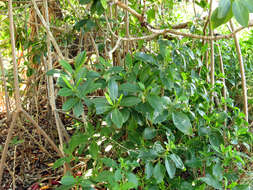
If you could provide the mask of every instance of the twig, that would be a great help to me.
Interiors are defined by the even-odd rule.
[[[238,38],[237,37],[236,33],[234,33],[234,26],[232,20],[230,20],[230,26],[233,33],[234,40],[236,48],[236,50],[240,67],[241,77],[242,85],[243,95],[244,109],[245,119],[248,123],[248,102],[247,98],[248,100],[247,93],[247,87],[245,73],[243,60],[241,52],[241,50]]]

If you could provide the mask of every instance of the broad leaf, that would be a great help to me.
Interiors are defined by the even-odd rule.
[[[154,178],[156,179],[157,183],[161,183],[162,182],[164,177],[164,173],[162,167],[162,165],[158,162],[154,168],[153,173]]]
[[[73,73],[73,70],[71,66],[68,62],[64,60],[60,60],[59,62],[62,67],[71,74]]]
[[[141,92],[141,90],[138,85],[129,83],[123,83],[125,84],[121,84],[119,88],[120,90],[125,91],[130,93],[134,93]]]
[[[215,150],[218,150],[221,144],[224,144],[224,140],[221,134],[217,131],[213,131],[213,133],[212,131],[209,137],[209,141],[211,145],[212,145]]]
[[[137,176],[132,173],[127,173],[126,178],[129,180],[127,181],[131,183],[135,186],[132,186],[136,188],[138,185],[138,178],[136,177]]]
[[[249,12],[247,8],[247,6],[246,8],[243,2],[242,4],[242,0],[234,0],[232,6],[233,13],[238,23],[245,27],[248,26],[249,18]]]
[[[204,182],[210,186],[216,189],[220,189],[219,190],[223,189],[222,186],[221,182],[217,179],[212,176],[213,175],[207,174],[206,175],[206,176],[199,179]]]
[[[97,114],[101,114],[109,111],[113,108],[106,102],[108,101],[104,98],[97,98],[91,101],[95,104],[96,112]]]
[[[213,175],[219,180],[221,181],[223,177],[223,169],[219,163],[217,163],[213,166],[212,171]]]
[[[61,88],[58,93],[59,96],[70,96],[74,94],[72,90],[68,88]]]
[[[64,103],[62,108],[64,111],[68,111],[72,108],[73,108],[75,104],[77,104],[79,100],[77,99],[79,98],[71,98],[69,99],[65,102]]]
[[[149,103],[153,108],[159,112],[161,112],[163,109],[163,101],[161,97],[154,95],[150,96],[147,98],[147,99]]]
[[[117,168],[117,164],[113,159],[109,158],[102,158],[102,162],[108,167]]]
[[[153,128],[147,127],[149,128],[145,128],[143,135],[144,139],[149,139],[147,140],[153,139],[156,135],[156,130]]]
[[[82,52],[76,57],[75,62],[75,68],[78,69],[85,63],[86,56],[86,52],[84,51]],[[89,1],[91,0],[87,0],[85,1]],[[80,1],[81,3],[81,0]]]
[[[93,1],[91,0],[79,0],[79,3],[83,5],[87,4]]]
[[[183,163],[181,159],[178,155],[174,154],[173,154],[169,155],[169,156],[175,164],[176,167],[180,169],[184,169],[185,168]]]
[[[145,165],[145,169],[146,179],[150,179],[153,174],[153,170],[154,170],[153,166],[151,162],[147,162]]]
[[[61,184],[67,186],[73,186],[75,183],[75,178],[73,176],[69,176],[65,175],[67,176],[63,176],[61,180]]]
[[[156,63],[156,61],[152,55],[141,52],[139,52],[135,54],[135,58],[138,60],[149,63],[154,64]]]
[[[174,163],[170,158],[169,160],[166,156],[165,161],[165,166],[168,174],[171,179],[173,179],[175,175],[176,169],[176,167]]]
[[[133,96],[129,97],[126,97],[121,100],[120,105],[121,106],[130,107],[136,105],[141,102],[141,99],[137,97]]]
[[[108,89],[110,97],[111,97],[112,101],[115,101],[117,99],[118,95],[118,85],[116,81],[114,80],[110,80],[108,85]]]
[[[193,133],[192,126],[190,121],[187,115],[181,112],[173,112],[172,115],[173,122],[176,127],[182,132],[187,135],[192,135]]]
[[[242,3],[246,6],[244,7],[248,7],[247,8],[250,13],[253,13],[253,1],[251,0],[243,0]]]
[[[124,120],[123,116],[119,110],[118,109],[114,109],[111,113],[111,118],[112,122],[116,125],[117,128],[121,128],[124,122]]]
[[[218,10],[218,15],[217,15],[219,19],[221,19],[225,18],[229,11],[231,7],[231,3],[230,0],[220,0]]]
[[[73,109],[73,112],[76,117],[79,117],[81,115],[83,115],[81,114],[85,111],[84,110],[83,106],[82,101],[80,101],[76,104],[75,105]]]
[[[232,6],[231,7],[227,14],[224,18],[218,18],[218,8],[215,9],[212,14],[211,19],[211,24],[213,29],[214,29],[221,25],[226,23],[227,22],[233,17]]]

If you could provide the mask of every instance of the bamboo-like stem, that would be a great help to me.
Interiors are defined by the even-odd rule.
[[[220,69],[223,76],[222,78],[223,90],[223,97],[226,101],[227,95],[227,91],[225,79],[225,74],[223,62],[221,51],[219,44],[217,45],[218,49],[219,57],[220,65]],[[227,105],[225,102],[224,107],[224,111],[227,112]]]
[[[4,66],[3,64],[1,52],[0,53],[0,65],[2,73],[2,79],[4,87],[5,95],[5,103],[6,111],[7,121],[10,121],[10,105],[8,92],[7,88],[7,84],[5,76]]]
[[[33,5],[35,10],[41,21],[46,30],[49,37],[58,55],[60,59],[64,59],[64,57],[54,37],[51,31],[50,30],[49,26],[45,20],[38,7],[35,1],[36,0],[32,0]]]
[[[248,123],[248,106],[247,87],[245,73],[243,60],[241,52],[241,50],[238,38],[237,39],[237,34],[234,33],[235,30],[234,27],[232,20],[230,20],[230,25],[233,35],[236,48],[236,50],[240,67],[241,78],[243,94],[243,98],[244,106],[243,108],[245,116],[245,119]]]
[[[1,160],[0,165],[0,187],[2,183],[2,179],[4,167],[8,151],[9,145],[11,140],[14,127],[16,123],[18,117],[20,113],[20,110],[16,110],[13,115],[12,120],[10,127],[8,131],[7,139],[6,139],[4,148],[2,152]]]

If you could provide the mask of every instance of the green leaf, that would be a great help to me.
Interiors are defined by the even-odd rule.
[[[224,140],[221,134],[219,134],[221,133],[217,131],[213,131],[213,133],[212,131],[209,137],[209,141],[212,146],[215,150],[218,150],[221,144],[224,144]]]
[[[53,169],[56,169],[60,167],[61,165],[62,167],[65,162],[65,158],[61,158],[59,159],[54,162]]]
[[[74,105],[80,100],[77,98],[70,98],[65,102],[64,103],[62,109],[65,111],[69,111],[70,109],[74,107]]]
[[[164,175],[162,167],[162,165],[158,162],[154,168],[153,173],[154,178],[156,179],[157,183],[161,183],[163,181]]]
[[[82,116],[82,114],[84,111],[83,105],[82,101],[80,101],[76,104],[75,105],[73,109],[74,116],[79,117],[81,114]]]
[[[171,179],[173,179],[175,175],[176,169],[176,167],[174,163],[170,158],[169,160],[166,156],[165,161],[165,166],[168,174]]]
[[[130,93],[134,93],[141,92],[141,90],[138,85],[129,83],[123,83],[125,84],[121,84],[119,88],[121,91],[125,91]]]
[[[60,72],[61,71],[56,69],[52,69],[48,71],[47,70],[46,75],[51,76],[55,74],[59,74]]]
[[[107,102],[106,98],[95,98],[97,99],[93,99],[92,101],[95,105],[96,109],[96,113],[99,114],[100,114],[110,111],[112,109],[112,105],[111,107]]]
[[[118,109],[114,109],[111,113],[111,118],[112,122],[116,125],[117,128],[121,128],[124,122],[124,120],[123,116],[119,110]]]
[[[82,144],[86,144],[88,139],[88,136],[83,134],[77,134],[73,136],[72,136],[70,140],[66,146],[64,150],[67,154],[72,154],[75,149],[80,145]]]
[[[143,135],[144,139],[150,140],[154,138],[156,135],[156,130],[153,128],[147,127],[149,128],[145,128]]]
[[[138,185],[138,178],[136,177],[137,176],[132,173],[127,173],[126,178],[129,180],[127,181],[131,183],[135,186],[132,187],[136,188]]]
[[[68,62],[64,60],[60,60],[59,62],[62,67],[71,74],[73,73],[73,70],[71,66]]]
[[[117,164],[113,159],[109,158],[102,158],[102,162],[108,167],[116,168],[119,166]]]
[[[79,0],[79,3],[83,5],[90,3],[92,0]]]
[[[231,7],[231,3],[230,0],[220,0],[218,10],[218,15],[217,15],[219,19],[221,19],[225,18],[229,11]]]
[[[98,156],[99,152],[99,148],[97,144],[97,142],[93,141],[90,146],[89,148],[89,152],[92,157],[92,158],[96,160]]]
[[[65,175],[67,176],[63,176],[61,180],[61,183],[62,185],[71,186],[75,185],[75,178],[72,176],[71,176]]]
[[[174,154],[173,154],[169,155],[169,156],[175,164],[177,168],[182,169],[186,168],[185,167],[181,159],[178,155]]]
[[[250,13],[253,13],[253,1],[251,0],[243,0],[242,3],[246,6],[244,7],[248,7],[247,8]]]
[[[161,97],[154,95],[147,97],[147,99],[150,105],[158,112],[162,112],[163,108],[163,101]]]
[[[84,51],[82,52],[78,55],[77,56],[75,59],[75,65],[74,63],[75,69],[78,69],[79,70],[85,62],[86,56],[86,52]]]
[[[173,112],[172,115],[173,122],[176,127],[182,132],[187,135],[192,135],[193,133],[192,126],[190,121],[187,115],[181,112]]]
[[[141,102],[141,99],[137,97],[131,96],[129,97],[125,97],[121,100],[120,105],[121,106],[130,107],[136,105]]]
[[[115,172],[114,177],[116,181],[118,181],[122,179],[122,176],[120,168],[119,170],[118,168]]]
[[[146,179],[150,179],[152,177],[153,173],[153,168],[154,170],[152,163],[150,162],[146,162],[145,167],[145,169]]]
[[[242,0],[234,0],[232,6],[232,10],[236,20],[237,20],[238,23],[245,27],[248,26],[249,18],[249,12],[247,8],[247,6],[246,8],[243,2],[242,4]]]
[[[223,169],[219,163],[216,163],[213,167],[212,172],[215,177],[220,181],[222,180],[223,176]]]
[[[106,93],[105,92],[105,97],[107,101],[110,105],[114,105],[114,104],[111,99],[109,95]]]
[[[222,190],[220,189],[222,189],[222,185],[220,181],[219,183],[219,180],[215,178],[211,175],[210,174],[206,174],[206,176],[199,179],[204,182],[210,186],[216,189]]]
[[[211,24],[213,29],[214,29],[221,25],[226,23],[227,22],[233,17],[232,6],[231,7],[229,11],[225,17],[223,18],[218,18],[218,8],[215,9],[212,14],[211,19]]]
[[[74,88],[70,83],[66,77],[62,75],[61,77],[64,82],[67,86],[68,87],[73,90],[74,90]]]
[[[110,80],[108,85],[108,89],[110,97],[111,97],[112,101],[115,101],[117,99],[118,95],[118,85],[116,81],[114,80]]]
[[[61,88],[58,93],[59,96],[66,96],[64,97],[69,96],[70,96],[74,94],[72,90],[73,89],[65,88]]]
[[[250,185],[244,184],[243,185],[239,185],[235,186],[232,190],[251,190],[251,189]]]
[[[152,55],[141,52],[137,52],[135,55],[135,58],[138,60],[149,63],[154,64],[156,63],[156,61]]]
[[[107,1],[105,0],[100,0],[102,5],[104,9],[107,9]]]

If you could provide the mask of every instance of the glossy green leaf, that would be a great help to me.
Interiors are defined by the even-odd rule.
[[[208,185],[214,188],[219,190],[223,189],[222,186],[221,182],[217,179],[211,175],[210,174],[206,174],[206,176],[199,179],[204,182]]]
[[[70,109],[74,107],[74,105],[78,103],[79,99],[78,101],[78,98],[70,98],[65,102],[64,103],[62,109],[65,111],[69,111]]]
[[[137,97],[133,96],[129,96],[131,97],[125,97],[121,100],[120,105],[121,106],[130,107],[136,105],[141,102],[141,99]]]
[[[122,179],[122,176],[120,168],[119,170],[118,168],[115,172],[114,177],[116,181],[118,181]]]
[[[213,166],[212,171],[213,175],[219,180],[221,181],[223,177],[223,169],[219,163],[217,163]]]
[[[67,88],[61,88],[58,93],[59,96],[66,96],[64,97],[69,96],[70,96],[74,94],[74,93],[71,89]]]
[[[96,111],[97,114],[101,114],[109,111],[112,109],[112,106],[108,104],[106,98],[95,98],[97,99],[93,99],[92,101],[95,105]]]
[[[82,68],[82,66],[85,62],[86,56],[86,52],[84,51],[80,53],[80,55],[79,53],[75,59],[75,69],[79,69],[81,66]]]
[[[92,0],[79,0],[79,3],[83,5],[90,3]]]
[[[184,169],[185,167],[181,159],[178,155],[174,154],[173,154],[169,155],[169,156],[173,162],[174,162],[176,167],[180,169]]]
[[[173,179],[175,175],[176,169],[175,163],[170,159],[169,160],[166,156],[165,160],[165,164],[166,170],[170,178]]]
[[[242,0],[234,0],[232,4],[232,10],[236,20],[237,20],[238,23],[245,27],[248,26],[249,18],[249,12],[247,8],[247,6],[246,8],[243,2],[242,4]]]
[[[147,129],[146,127],[143,133],[144,140],[145,139],[150,140],[154,138],[156,135],[156,130],[154,128],[148,127]]]
[[[127,173],[126,177],[129,183],[131,183],[135,186],[132,187],[136,188],[138,185],[138,179],[135,174],[131,173]]]
[[[215,9],[212,14],[211,19],[211,24],[213,29],[214,29],[221,25],[226,23],[227,22],[233,17],[232,6],[231,7],[227,14],[224,18],[218,18],[218,8]]]
[[[141,92],[141,90],[138,85],[129,83],[123,83],[125,84],[121,84],[119,88],[120,90],[125,91],[130,93],[134,93]]]
[[[112,101],[115,101],[117,99],[118,95],[118,85],[116,81],[114,80],[110,80],[108,86],[109,95],[110,95]]]
[[[221,19],[225,18],[229,11],[231,7],[231,1],[229,0],[220,0],[218,10],[218,15],[217,15],[219,19]]]
[[[111,113],[111,118],[112,122],[116,125],[117,128],[121,128],[124,122],[124,120],[123,116],[119,110],[118,109],[114,109]]]
[[[209,136],[209,140],[210,144],[214,147],[212,148],[215,148],[215,150],[218,150],[221,144],[224,144],[224,140],[222,135],[217,131],[213,131]]]
[[[100,0],[102,5],[104,9],[107,9],[107,0]]]
[[[154,64],[156,63],[156,61],[152,55],[141,52],[137,52],[135,55],[135,58],[138,60],[149,63]]]
[[[109,158],[102,158],[102,162],[108,167],[117,168],[117,164],[113,159]]]
[[[253,1],[251,0],[243,0],[242,3],[246,6],[244,7],[248,7],[247,8],[250,13],[253,13]]]
[[[163,101],[161,97],[154,95],[147,97],[147,99],[149,103],[153,108],[159,112],[161,112],[163,109]]]
[[[173,122],[176,127],[182,132],[187,135],[192,135],[193,133],[192,126],[190,120],[187,115],[181,112],[173,112],[172,115]]]
[[[73,70],[71,66],[68,62],[64,60],[60,60],[59,62],[62,67],[71,74],[73,73]]]
[[[152,163],[151,162],[147,162],[145,165],[145,169],[146,179],[150,179],[152,177],[154,168],[153,167]]]
[[[246,184],[244,185],[239,185],[235,186],[232,190],[250,190],[253,188],[249,187],[251,186]]]
[[[63,176],[61,180],[61,184],[64,185],[69,186],[73,186],[75,183],[75,178],[73,176],[69,176],[65,175],[67,176]]]
[[[47,70],[46,75],[51,76],[55,74],[59,74],[60,72],[60,70],[56,69],[52,69],[48,71]]]
[[[79,117],[81,114],[82,116],[82,114],[84,111],[83,105],[82,101],[80,101],[76,104],[75,105],[73,109],[74,116]]]
[[[153,173],[154,178],[156,179],[157,183],[161,183],[162,182],[164,177],[164,173],[162,167],[162,165],[158,162],[154,168]]]

